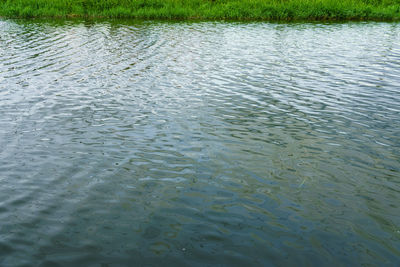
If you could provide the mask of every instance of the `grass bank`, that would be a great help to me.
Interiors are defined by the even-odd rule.
[[[208,19],[261,20],[400,20],[400,0],[0,0],[0,16],[25,18],[32,17],[89,17],[122,18],[165,19]]]

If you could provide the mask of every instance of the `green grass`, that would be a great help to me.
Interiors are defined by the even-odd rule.
[[[204,19],[208,20],[221,19],[248,20],[400,20],[400,0],[0,0],[0,16],[7,17],[86,17],[121,18],[162,19]]]

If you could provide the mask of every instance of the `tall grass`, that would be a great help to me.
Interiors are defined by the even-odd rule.
[[[400,20],[400,0],[0,0],[0,16],[7,17],[92,17],[125,18],[164,19],[222,19],[279,20]]]

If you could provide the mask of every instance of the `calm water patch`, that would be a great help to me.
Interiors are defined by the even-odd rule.
[[[293,24],[200,22],[196,23],[138,22],[117,21],[113,22],[0,20],[0,266],[153,266],[334,266],[397,266],[400,262],[400,23]]]

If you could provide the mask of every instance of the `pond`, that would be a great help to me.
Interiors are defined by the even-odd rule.
[[[400,23],[273,23],[125,21],[94,21],[76,20],[58,21],[1,19],[0,24],[0,266],[344,266],[396,266],[400,263]]]

